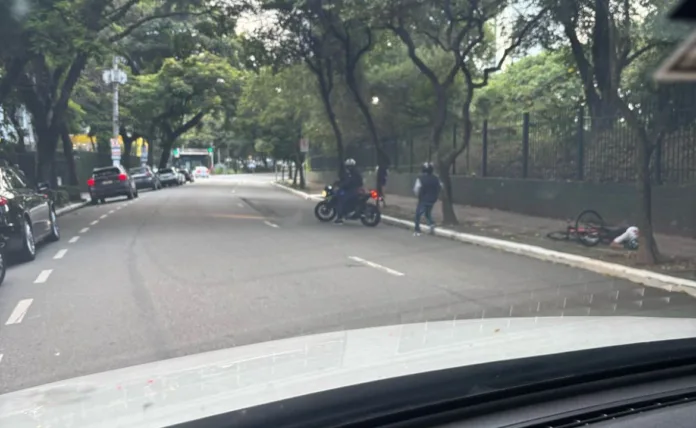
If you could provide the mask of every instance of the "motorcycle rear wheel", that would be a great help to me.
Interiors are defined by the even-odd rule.
[[[332,220],[336,217],[336,209],[328,205],[326,201],[320,201],[315,207],[314,212],[315,216],[319,221],[324,222],[328,222]]]
[[[375,227],[380,223],[381,219],[381,214],[379,210],[376,206],[371,204],[367,204],[364,209],[360,220],[361,220],[362,224],[368,227]]]

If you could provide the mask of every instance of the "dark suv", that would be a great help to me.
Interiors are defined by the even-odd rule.
[[[138,192],[134,181],[122,165],[114,166],[95,168],[91,178],[87,180],[92,204],[97,204],[100,200],[103,204],[106,198],[122,196],[126,196],[129,200],[138,197]]]
[[[136,188],[139,189],[144,188],[148,188],[154,190],[159,190],[162,186],[157,175],[153,172],[149,166],[141,166],[139,167],[130,168],[129,172],[131,176],[135,181]]]
[[[21,170],[5,163],[0,163],[0,233],[3,242],[2,249],[3,253],[17,256],[24,261],[34,260],[36,253],[36,243],[43,240],[56,241],[60,240],[60,235],[55,208],[51,199],[44,193],[49,189],[47,184],[39,184],[36,188],[31,185]]]

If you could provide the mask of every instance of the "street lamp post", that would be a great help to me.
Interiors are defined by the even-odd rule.
[[[113,137],[110,146],[111,146],[112,160],[114,166],[119,165],[121,157],[119,139],[119,93],[118,86],[126,83],[127,79],[126,73],[119,69],[118,66],[119,60],[117,56],[113,57],[112,69],[103,71],[103,79],[105,83],[113,85],[112,127]]]

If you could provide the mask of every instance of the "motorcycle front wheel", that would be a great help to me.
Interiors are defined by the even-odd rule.
[[[361,221],[363,225],[370,227],[375,227],[380,223],[381,219],[381,214],[377,206],[371,204],[367,204],[364,209],[361,217]]]
[[[314,212],[317,219],[322,222],[328,222],[334,219],[336,215],[336,209],[328,204],[327,201],[320,201],[316,206]]]

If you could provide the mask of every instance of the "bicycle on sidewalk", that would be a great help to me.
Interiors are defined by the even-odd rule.
[[[576,218],[574,226],[569,223],[565,230],[551,232],[546,235],[549,239],[560,241],[576,241],[587,247],[593,247],[601,243],[610,244],[623,235],[631,228],[628,226],[610,226],[606,225],[604,220],[597,211],[590,209],[582,211]]]

